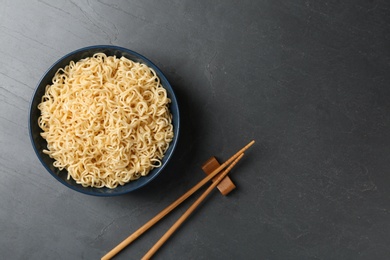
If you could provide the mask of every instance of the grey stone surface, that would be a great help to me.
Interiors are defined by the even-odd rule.
[[[98,259],[202,178],[201,164],[213,154],[223,161],[252,139],[257,141],[231,175],[238,188],[226,197],[214,192],[157,253],[155,259],[390,259],[390,119],[390,4],[386,1],[92,1],[6,0],[0,4],[0,233],[0,251],[2,259]],[[93,197],[77,193],[60,184],[44,170],[31,147],[28,132],[29,102],[38,81],[48,67],[63,55],[78,48],[98,44],[119,45],[141,53],[157,64],[167,76],[178,96],[182,118],[182,133],[175,155],[162,175],[145,188],[124,196],[109,198]],[[116,257],[116,259],[140,259],[159,238],[196,198],[192,198]]]

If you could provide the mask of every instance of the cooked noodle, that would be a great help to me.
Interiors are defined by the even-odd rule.
[[[154,168],[161,166],[161,161],[173,137],[173,128],[169,106],[170,100],[167,96],[166,90],[161,86],[160,81],[154,70],[144,64],[134,62],[124,57],[118,58],[101,53],[97,53],[91,57],[76,62],[72,61],[64,68],[57,71],[52,81],[52,85],[48,85],[42,100],[38,107],[41,111],[41,115],[38,120],[39,126],[44,131],[40,134],[47,142],[47,150],[43,151],[54,159],[54,167],[68,170],[68,178],[72,178],[78,183],[84,186],[114,188],[146,175]]]

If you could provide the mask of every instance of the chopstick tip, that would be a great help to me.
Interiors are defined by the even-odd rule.
[[[255,142],[255,140],[253,140],[249,142],[246,147],[248,148],[252,146]]]

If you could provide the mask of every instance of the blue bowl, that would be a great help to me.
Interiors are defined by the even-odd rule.
[[[159,68],[149,60],[143,56],[133,51],[121,47],[104,45],[86,47],[75,51],[66,55],[53,64],[42,77],[35,90],[31,103],[29,119],[29,132],[32,145],[40,161],[47,170],[53,177],[66,186],[74,190],[85,194],[99,196],[113,196],[125,194],[140,188],[149,183],[161,173],[171,158],[177,144],[180,126],[179,110],[177,101],[173,90],[169,82]],[[99,188],[85,187],[75,182],[72,178],[67,181],[67,170],[60,170],[52,165],[54,160],[44,153],[42,149],[47,149],[47,144],[46,140],[42,138],[40,134],[42,131],[38,124],[38,119],[40,115],[40,111],[37,107],[40,102],[43,95],[44,95],[46,86],[52,84],[52,78],[59,68],[63,68],[72,61],[77,61],[89,57],[98,52],[104,53],[108,56],[125,57],[131,60],[145,64],[154,69],[160,79],[162,86],[166,89],[168,96],[171,100],[170,109],[172,116],[172,122],[174,129],[174,137],[162,160],[162,166],[151,170],[148,175],[113,189],[105,188]]]

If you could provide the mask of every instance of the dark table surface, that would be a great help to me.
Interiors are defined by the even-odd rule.
[[[390,259],[390,40],[390,5],[388,1],[94,1],[5,0],[0,5],[1,58],[0,63],[0,251],[2,259],[98,259],[204,177],[200,166],[213,154],[223,161],[252,139],[257,141],[230,175],[238,188],[225,197],[215,191],[155,255],[155,259]],[[110,44],[125,47],[141,53],[157,64],[166,75],[176,92],[180,104],[182,124],[180,140],[175,155],[164,172],[148,186],[127,195],[107,198],[89,196],[72,191],[56,181],[41,165],[31,146],[28,133],[29,103],[37,83],[47,68],[63,55],[78,48],[98,44]],[[119,254],[116,259],[140,259],[194,200],[196,195]]]

